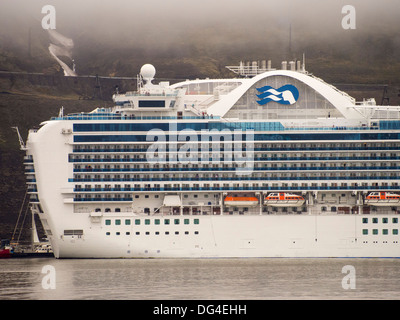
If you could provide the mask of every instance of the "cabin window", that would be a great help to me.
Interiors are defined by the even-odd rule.
[[[368,224],[368,218],[363,218],[362,221],[362,223],[366,224],[367,222]]]
[[[106,221],[105,219],[105,225],[111,225],[111,220],[107,219]]]
[[[139,104],[139,108],[145,107],[156,108],[165,108],[165,101],[163,100],[140,100],[138,106]]]
[[[362,230],[363,234],[364,235],[368,235],[368,229],[364,229]]]
[[[396,217],[397,218],[392,218],[392,222],[394,223],[398,223],[398,218]]]

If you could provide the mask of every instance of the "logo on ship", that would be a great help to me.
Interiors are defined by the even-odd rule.
[[[256,89],[261,93],[256,95],[260,100],[256,102],[260,105],[265,105],[271,101],[274,101],[280,104],[287,105],[293,105],[298,100],[299,96],[299,91],[295,86],[288,84],[276,89],[270,86],[265,86]]]

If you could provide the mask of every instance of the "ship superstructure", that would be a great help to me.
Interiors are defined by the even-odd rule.
[[[89,113],[61,115],[43,123],[40,129],[30,131],[26,147],[27,180],[33,206],[39,215],[57,258],[217,257],[400,257],[398,201],[400,162],[400,106],[377,106],[373,98],[359,103],[345,93],[306,72],[303,65],[291,63],[288,71],[285,63],[282,70],[271,69],[268,62],[268,68],[244,78],[189,80],[171,85],[168,81],[154,84],[155,68],[151,65],[142,66],[137,91],[114,95],[115,108],[99,108]],[[244,76],[243,66],[238,69]]]

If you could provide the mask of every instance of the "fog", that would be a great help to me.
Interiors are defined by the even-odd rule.
[[[212,29],[217,33],[228,30],[244,34],[249,38],[255,37],[256,39],[269,34],[270,29],[288,29],[291,23],[293,34],[300,33],[311,38],[317,35],[324,38],[334,35],[339,35],[345,33],[341,26],[341,21],[343,17],[341,10],[344,5],[349,4],[355,6],[357,21],[357,30],[370,32],[380,30],[391,32],[399,29],[400,13],[399,5],[397,0],[300,0],[194,0],[148,0],[144,1],[128,0],[109,0],[105,1],[87,0],[83,1],[72,0],[68,1],[58,0],[2,0],[0,4],[0,20],[3,28],[7,26],[7,32],[11,33],[18,29],[18,25],[28,20],[31,25],[39,23],[44,16],[41,12],[43,5],[53,5],[56,9],[57,28],[59,32],[68,34],[72,37],[87,33],[94,37],[102,39],[111,39],[122,42],[127,38],[136,37],[141,40],[151,36],[155,40],[166,41],[170,38],[174,39],[190,30]],[[223,32],[220,37],[224,37]]]
[[[47,32],[41,28],[41,21],[45,15],[41,13],[43,5],[53,5],[56,10],[56,29],[58,33],[74,41],[74,54],[82,58],[76,65],[81,68],[90,67],[89,57],[94,58],[102,54],[103,59],[120,56],[125,60],[128,54],[138,57],[162,55],[166,58],[192,57],[193,52],[214,57],[224,52],[228,52],[226,59],[249,58],[261,58],[260,55],[283,56],[287,54],[290,47],[298,56],[305,52],[312,56],[319,50],[315,46],[323,46],[325,50],[341,50],[345,52],[359,46],[358,50],[366,50],[358,39],[369,37],[373,51],[375,35],[387,37],[391,43],[386,43],[396,55],[400,46],[400,10],[397,0],[242,0],[113,0],[102,1],[90,0],[0,0],[0,47],[17,45],[26,42],[28,28],[32,29],[33,41],[39,41],[40,35]],[[356,10],[356,30],[346,30],[342,29],[343,5],[353,5]],[[80,61],[85,61],[85,66],[79,65]]]

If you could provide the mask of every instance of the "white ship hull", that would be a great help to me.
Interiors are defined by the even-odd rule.
[[[366,198],[370,192],[400,192],[400,106],[392,109],[398,119],[372,120],[361,115],[364,109],[347,96],[305,73],[290,71],[274,71],[248,79],[190,81],[169,87],[166,83],[151,86],[152,68],[147,68],[142,75],[149,82],[139,92],[115,96],[117,106],[113,109],[56,118],[44,123],[40,129],[30,131],[26,147],[26,172],[32,207],[36,209],[57,258],[145,258],[258,257],[400,257],[400,245],[398,203],[367,203]],[[293,94],[290,104],[277,105],[277,98],[270,100],[271,84],[283,90],[282,95]],[[259,200],[230,203],[223,200]],[[273,194],[276,201],[264,201]],[[374,105],[371,111],[383,111]],[[289,198],[280,198],[286,192]]]
[[[144,225],[143,220],[140,226],[133,225],[127,226],[106,226],[101,222],[90,225],[83,229],[83,236],[62,236],[58,238],[54,238],[52,243],[56,258],[180,258],[275,257],[400,257],[398,236],[384,235],[380,229],[378,235],[373,235],[371,222],[368,228],[362,222],[362,217],[358,215],[332,215],[326,216],[298,215],[294,216],[268,215],[258,216],[199,216],[199,224],[179,225],[154,225],[154,219],[164,219],[172,217],[159,217],[150,219],[149,225]],[[368,235],[362,234],[365,227],[370,229]],[[173,219],[188,219],[184,216],[174,216]],[[87,215],[79,228],[89,220]],[[388,225],[389,229],[394,226]]]

